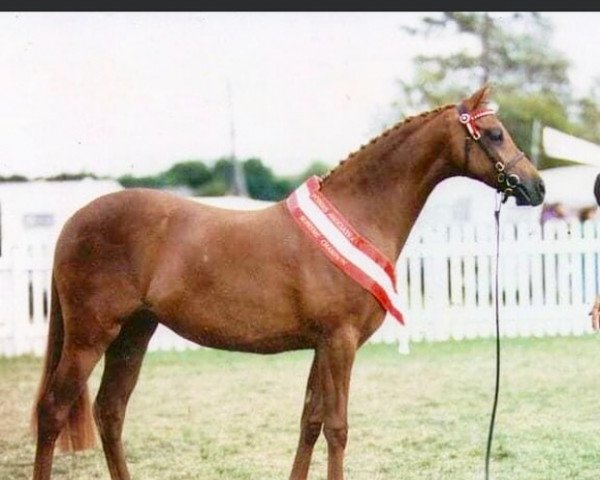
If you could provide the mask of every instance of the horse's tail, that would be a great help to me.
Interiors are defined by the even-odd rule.
[[[61,357],[64,340],[64,326],[60,302],[54,278],[52,278],[51,297],[51,304],[49,320],[49,332],[42,376],[33,410],[31,426],[35,435],[37,431],[40,403],[46,394],[50,386]],[[93,447],[95,443],[95,436],[94,423],[88,387],[86,383],[79,396],[70,408],[67,422],[61,431],[57,441],[58,446],[61,451],[68,452],[82,450]]]

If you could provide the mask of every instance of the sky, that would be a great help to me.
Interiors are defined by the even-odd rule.
[[[377,13],[2,13],[0,20],[0,175],[22,174],[33,177],[84,171],[110,176],[155,174],[186,158],[210,161],[232,153],[231,117],[235,126],[235,153],[239,158],[258,157],[279,175],[296,175],[317,159],[333,166],[395,120],[392,103],[399,93],[398,79],[411,79],[414,54],[449,51],[462,44],[459,37],[443,42],[412,37],[400,30],[402,25],[416,25],[421,14],[417,12]],[[577,92],[583,95],[594,77],[600,77],[600,58],[595,50],[600,43],[600,12],[570,13],[546,13],[555,25],[554,45],[573,63],[570,75]]]

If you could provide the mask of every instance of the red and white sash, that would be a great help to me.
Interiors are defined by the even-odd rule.
[[[332,262],[374,296],[386,310],[403,325],[404,321],[398,307],[398,296],[396,292],[396,281],[393,266],[379,250],[359,233],[329,201],[320,191],[320,178],[314,175],[294,191],[285,202],[292,216],[304,232],[317,243],[324,253]]]

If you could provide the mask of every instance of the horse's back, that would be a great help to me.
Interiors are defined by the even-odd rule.
[[[141,188],[135,188],[112,193],[97,198],[76,212],[66,223],[59,237],[56,254],[59,259],[64,255],[72,255],[72,245],[94,242],[102,242],[103,246],[118,245],[124,248],[131,247],[137,250],[145,245],[159,242],[172,232],[174,227],[187,223],[186,228],[194,225],[227,224],[234,222],[241,216],[248,217],[252,212],[229,210],[202,204],[165,192]]]

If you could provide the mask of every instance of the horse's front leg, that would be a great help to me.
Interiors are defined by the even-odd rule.
[[[352,327],[342,327],[335,331],[331,337],[320,347],[319,356],[319,374],[323,391],[324,419],[324,426],[323,430],[328,444],[328,480],[343,480],[343,460],[348,434],[347,411],[349,386],[352,367],[358,345],[358,334]]]
[[[301,420],[301,432],[293,467],[290,476],[290,480],[306,480],[308,475],[309,468],[314,446],[320,434],[323,422],[323,409],[322,392],[318,369],[318,354],[315,353],[307,383],[306,389],[305,400]]]

